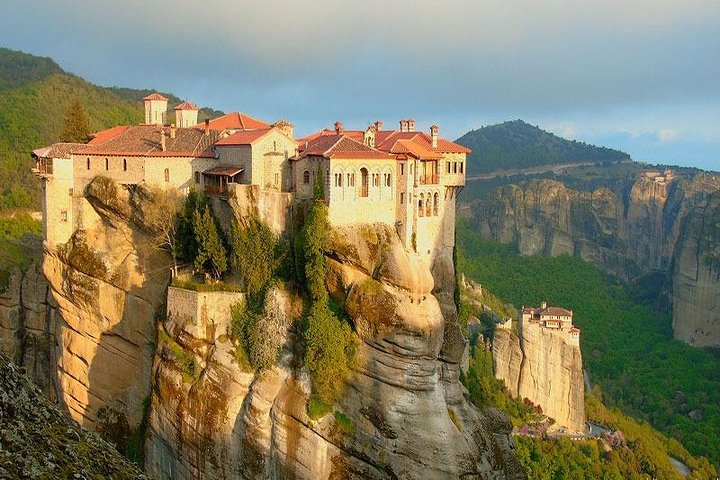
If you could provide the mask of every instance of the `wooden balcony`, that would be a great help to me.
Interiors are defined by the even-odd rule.
[[[53,175],[53,159],[51,158],[38,159],[35,167],[31,169],[32,173],[37,176],[41,177],[45,177]]]
[[[204,190],[206,195],[221,196],[229,196],[229,186],[225,184],[226,185],[210,185],[206,185]]]
[[[436,174],[425,175],[421,175],[419,178],[419,183],[422,185],[434,185],[439,184],[439,174],[435,173]]]

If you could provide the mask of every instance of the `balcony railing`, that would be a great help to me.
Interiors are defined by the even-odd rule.
[[[36,166],[32,170],[33,174],[40,176],[53,175],[53,160],[50,158],[47,159],[41,159],[36,162]]]
[[[439,176],[436,172],[435,174],[425,175],[421,175],[419,178],[419,183],[422,185],[431,185],[438,184],[439,182]]]
[[[229,192],[228,185],[205,185],[205,192],[207,195],[226,196],[230,193]]]

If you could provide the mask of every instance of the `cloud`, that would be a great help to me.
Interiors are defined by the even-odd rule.
[[[674,130],[668,129],[662,129],[657,132],[657,136],[658,140],[662,143],[668,143],[677,140],[678,134]]]

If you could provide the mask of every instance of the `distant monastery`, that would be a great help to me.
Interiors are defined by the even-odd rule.
[[[332,225],[379,222],[392,226],[408,248],[430,263],[439,252],[454,246],[455,198],[465,184],[466,162],[469,149],[440,137],[436,124],[427,132],[417,132],[412,118],[400,121],[399,130],[385,130],[380,120],[362,130],[345,130],[341,122],[301,139],[295,139],[293,125],[283,120],[270,124],[236,112],[198,124],[198,106],[185,101],[174,108],[177,126],[167,124],[167,97],[154,93],[144,98],[145,123],[137,126],[119,126],[96,133],[86,144],[58,143],[31,152],[36,161],[35,173],[42,178],[42,205],[45,239],[50,246],[67,242],[75,230],[85,228],[88,215],[84,189],[95,176],[104,175],[124,185],[145,184],[177,189],[186,194],[191,188],[219,198],[244,198],[243,190],[253,186],[263,195],[292,209],[295,204],[311,199],[317,176],[321,175]]]
[[[572,321],[573,317],[573,312],[560,307],[547,306],[547,303],[543,301],[539,308],[527,307],[523,307],[521,311],[522,328],[540,328],[549,330],[565,336],[566,343],[575,346],[579,346],[579,338],[581,330],[573,325]]]

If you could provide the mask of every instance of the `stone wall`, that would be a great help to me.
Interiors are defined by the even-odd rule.
[[[170,286],[167,292],[167,328],[173,330],[181,328],[196,337],[207,338],[215,342],[214,331],[217,325],[228,326],[231,322],[231,306],[238,303],[244,303],[246,294],[235,292],[200,292]],[[228,332],[223,331],[216,334],[227,334]],[[213,335],[208,331],[213,329]]]

